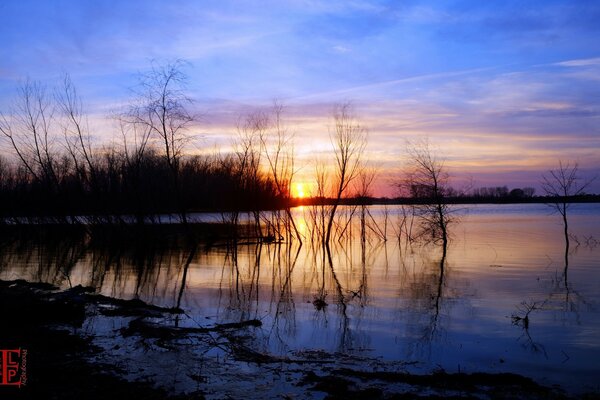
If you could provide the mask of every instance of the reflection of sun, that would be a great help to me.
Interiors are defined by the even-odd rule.
[[[307,223],[307,222],[304,216],[304,211],[302,206],[298,207],[298,212],[299,216],[295,216],[296,220],[296,225],[298,230],[301,235],[306,235],[308,230]]]
[[[305,187],[303,183],[296,183],[294,187],[293,196],[293,197],[298,198],[305,198],[307,194],[306,195]]]

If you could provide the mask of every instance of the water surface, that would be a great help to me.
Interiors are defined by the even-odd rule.
[[[190,256],[189,244],[170,236],[159,239],[100,244],[83,234],[61,237],[41,236],[3,242],[0,279],[23,279],[53,283],[65,288],[78,284],[95,287],[102,294],[122,298],[138,298],[157,305],[182,307],[187,315],[176,324],[195,326],[258,318],[264,325],[254,333],[252,344],[257,351],[285,357],[310,350],[400,363],[411,371],[426,372],[441,368],[449,372],[513,372],[532,377],[543,384],[558,384],[571,391],[598,390],[600,347],[600,204],[573,205],[570,216],[571,248],[566,255],[561,219],[545,205],[478,205],[457,208],[446,258],[440,246],[396,240],[397,227],[402,215],[395,206],[370,206],[363,241],[358,220],[348,225],[348,236],[330,245],[329,252],[312,238],[307,207],[294,209],[296,221],[305,238],[303,245],[246,243],[232,248],[221,243],[203,244]],[[99,320],[90,322],[86,329],[92,333],[112,330]],[[353,209],[343,208],[341,226]],[[382,240],[381,232],[386,232],[387,241]]]

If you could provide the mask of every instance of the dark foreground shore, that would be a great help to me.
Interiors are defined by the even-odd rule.
[[[600,399],[599,393],[572,396],[556,388],[542,387],[529,378],[513,374],[449,373],[441,371],[426,375],[410,374],[400,369],[390,370],[369,368],[369,363],[338,362],[339,355],[308,352],[293,358],[279,358],[251,350],[244,342],[244,331],[251,329],[261,329],[259,320],[253,320],[195,328],[159,325],[155,316],[163,314],[177,315],[184,310],[161,308],[135,300],[119,300],[95,294],[92,289],[79,287],[63,291],[44,283],[30,283],[23,281],[0,281],[0,350],[26,349],[25,363],[20,364],[18,377],[26,384],[19,386],[0,385],[0,399],[123,399],[127,398],[164,399],[243,398],[235,390],[230,392],[223,388],[245,385],[249,387],[274,386],[269,377],[284,375],[287,389],[279,393],[255,391],[245,392],[244,398],[321,399],[439,399],[443,398],[478,399]],[[223,366],[211,370],[210,366],[222,364],[219,360],[214,364],[207,363],[201,375],[187,374],[199,383],[194,390],[176,393],[161,386],[151,379],[125,379],[126,373],[121,366],[100,361],[107,348],[118,349],[120,345],[100,347],[93,343],[94,338],[81,332],[82,324],[95,314],[102,314],[103,318],[128,318],[128,325],[118,330],[119,337],[144,339],[138,343],[158,343],[163,349],[170,349],[190,337],[218,338],[220,348],[229,354],[230,362],[261,368],[267,373],[243,374],[243,381],[231,380],[223,374]],[[2,383],[16,382],[16,377],[1,376]]]

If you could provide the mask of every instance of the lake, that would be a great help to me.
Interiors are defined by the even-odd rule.
[[[397,206],[369,206],[363,236],[358,218],[344,224],[355,208],[342,207],[338,229],[347,228],[345,239],[332,241],[327,252],[312,236],[309,206],[292,210],[299,231],[306,237],[301,247],[297,241],[290,244],[244,243],[234,247],[217,242],[199,246],[193,253],[181,240],[167,235],[158,239],[103,244],[82,233],[70,235],[43,235],[3,240],[0,264],[0,280],[22,279],[52,283],[64,288],[77,285],[91,286],[104,295],[126,299],[137,298],[156,305],[182,308],[186,314],[175,319],[159,319],[158,323],[195,327],[257,319],[263,324],[252,332],[246,343],[257,352],[283,357],[333,355],[368,368],[395,368],[421,373],[442,370],[449,372],[511,372],[528,376],[547,386],[557,384],[573,393],[600,390],[600,251],[600,204],[575,204],[570,211],[569,226],[572,237],[569,251],[566,255],[562,220],[544,204],[456,206],[446,257],[439,245],[396,239],[402,214]],[[126,318],[111,319],[98,316],[89,318],[81,331],[106,350],[99,360],[122,364],[130,378],[149,377],[176,390],[188,390],[208,383],[177,374],[175,366],[189,365],[203,372],[221,362],[232,362],[218,345],[202,344],[169,351],[156,347],[143,350],[135,340],[120,337],[115,332],[130,321]],[[258,367],[235,363],[237,378]],[[226,385],[228,373],[223,370],[221,380],[213,379],[211,385]]]

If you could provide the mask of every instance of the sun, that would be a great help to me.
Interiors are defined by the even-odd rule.
[[[293,191],[294,192],[293,197],[301,199],[306,197],[307,193],[306,195],[305,185],[302,183],[296,183]]]

